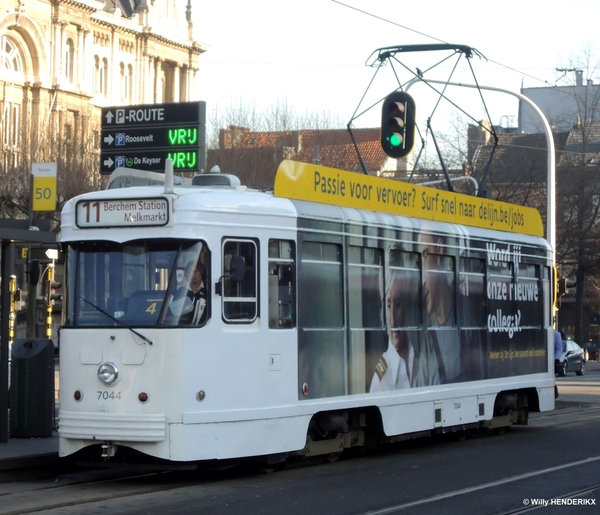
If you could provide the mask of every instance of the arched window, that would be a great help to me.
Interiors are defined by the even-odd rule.
[[[4,35],[0,37],[0,76],[7,78],[23,80],[25,71],[23,58],[15,41],[9,37]],[[6,146],[17,146],[19,142],[21,115],[21,105],[5,98],[3,107],[2,118],[2,143]],[[5,167],[9,164],[7,156],[5,154]]]
[[[108,97],[108,62],[106,58],[101,59],[97,56],[95,56],[95,90],[96,94],[104,97]]]
[[[125,65],[124,63],[120,63],[120,102],[132,102],[132,92],[133,88],[132,84],[133,80],[133,69],[132,65]]]
[[[64,65],[64,69],[63,74],[70,84],[74,82],[74,43],[72,39],[68,38],[65,45]]]
[[[127,88],[128,82],[127,69],[124,63],[122,61],[120,64],[120,101],[123,102],[127,100]]]
[[[127,99],[129,102],[133,102],[133,67],[130,63],[127,67],[128,71],[128,77],[129,77],[127,89]]]
[[[176,19],[176,13],[177,13],[175,0],[168,0],[165,2],[166,12],[166,17],[169,21],[173,20],[174,22]]]
[[[96,55],[94,58],[94,92],[101,95],[102,89],[102,75],[100,61],[99,57]]]
[[[9,37],[5,36],[0,36],[0,73],[13,76],[17,75],[22,77],[24,73],[23,58],[17,47]]]
[[[108,61],[105,57],[102,61],[102,93],[104,97],[108,97]]]

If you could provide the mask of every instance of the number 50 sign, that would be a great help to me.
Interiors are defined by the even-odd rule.
[[[32,166],[32,211],[54,211],[56,207],[57,173],[57,167],[56,163],[34,163]]]

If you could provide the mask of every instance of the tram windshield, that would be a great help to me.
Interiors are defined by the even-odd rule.
[[[171,326],[196,326],[205,324],[209,312],[207,291],[209,272],[207,268],[209,261],[208,250],[204,242],[180,240],[143,240],[121,243],[97,241],[72,243],[68,255],[68,267],[69,287],[67,297],[66,326],[113,326],[118,325],[142,327]]]

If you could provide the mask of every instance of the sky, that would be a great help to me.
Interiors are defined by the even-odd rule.
[[[387,66],[378,72],[365,64],[375,50],[381,47],[444,42],[471,46],[486,58],[450,59],[429,71],[431,65],[451,54],[447,52],[424,52],[396,55],[412,71],[419,67],[429,79],[446,80],[455,66],[452,81],[506,89],[518,93],[521,87],[540,87],[569,84],[574,80],[572,72],[561,79],[556,67],[569,68],[588,51],[600,61],[600,41],[597,30],[600,8],[599,0],[505,0],[501,2],[420,0],[411,2],[400,0],[230,0],[226,2],[192,0],[195,40],[209,48],[200,57],[200,67],[195,100],[206,100],[208,114],[230,110],[241,104],[263,112],[275,104],[285,104],[298,113],[330,113],[346,124],[352,119],[354,127],[377,127],[380,122],[380,99],[399,86],[391,67]],[[453,87],[447,92],[474,119],[487,118],[484,103],[493,124],[516,126],[519,100],[508,94],[485,92],[483,103],[476,90]],[[409,89],[416,102],[419,123],[430,116],[437,99],[424,84],[416,84]],[[435,111],[446,124],[456,114],[456,108],[444,102]],[[396,65],[396,73],[403,84],[414,76],[410,72]],[[592,77],[597,85],[600,79],[600,69]],[[471,74],[469,62],[475,73],[475,80]]]

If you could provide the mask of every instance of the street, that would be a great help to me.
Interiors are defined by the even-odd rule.
[[[586,372],[584,376],[578,376],[573,372],[569,372],[566,377],[555,377],[559,391],[559,399],[558,408],[562,407],[562,402],[586,404],[600,404],[600,363],[593,361],[588,361],[586,364]]]

